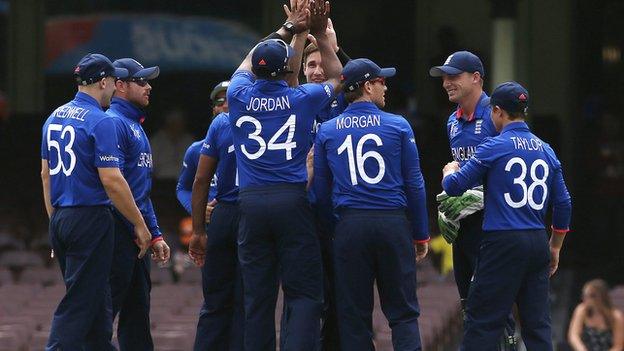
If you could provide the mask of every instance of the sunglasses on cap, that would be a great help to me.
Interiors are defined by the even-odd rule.
[[[220,98],[215,98],[213,101],[214,106],[221,106],[225,104],[226,100],[226,98],[224,97],[218,97]]]

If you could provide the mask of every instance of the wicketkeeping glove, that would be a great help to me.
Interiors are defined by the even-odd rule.
[[[478,211],[483,209],[483,191],[481,186],[467,191],[459,197],[450,197],[441,202],[439,207],[439,211],[444,213],[445,217],[450,220],[458,221]]]
[[[459,229],[459,222],[457,221],[450,220],[446,217],[444,213],[439,211],[438,214],[438,224],[440,232],[443,237],[449,244],[453,244],[457,237]]]

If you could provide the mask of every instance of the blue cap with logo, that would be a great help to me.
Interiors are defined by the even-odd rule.
[[[343,68],[341,76],[341,81],[344,85],[347,92],[356,90],[360,85],[362,83],[378,77],[393,77],[396,73],[396,68],[381,68],[375,63],[369,59],[363,58],[351,59]]]
[[[158,77],[160,72],[158,66],[155,66],[146,68],[140,63],[134,59],[130,58],[122,58],[114,61],[113,66],[117,68],[122,68],[127,70],[129,74],[127,78],[137,80],[149,80],[154,79]]]
[[[434,66],[429,71],[430,76],[435,77],[440,77],[444,75],[457,75],[465,72],[470,73],[479,72],[483,78],[485,75],[483,65],[478,56],[468,51],[459,51],[450,55],[446,60],[442,66]]]
[[[293,48],[280,39],[270,39],[259,43],[254,49],[252,56],[252,66],[255,72],[264,72],[273,77],[274,77],[281,73],[292,73],[288,68],[288,60],[294,53]]]
[[[129,73],[127,69],[114,67],[112,62],[105,56],[101,54],[93,54],[91,53],[86,55],[79,61],[74,70],[74,78],[77,84],[82,85],[90,85],[106,77],[127,78]]]
[[[506,82],[499,85],[495,88],[490,97],[490,105],[499,107],[508,112],[516,113],[518,112],[526,114],[528,110],[529,95],[527,90],[517,82],[512,81],[510,82]]]

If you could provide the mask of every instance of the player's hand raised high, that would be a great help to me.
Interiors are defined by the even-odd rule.
[[[330,5],[329,1],[314,0],[310,2],[310,34],[316,37],[320,35],[324,35],[326,31],[328,24],[328,18],[330,11]]]
[[[287,22],[293,23],[294,33],[301,33],[307,31],[309,28],[310,12],[307,0],[290,0],[290,10],[286,4],[283,4],[284,10],[287,16]]]

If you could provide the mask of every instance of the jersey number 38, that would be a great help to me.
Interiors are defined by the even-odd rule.
[[[512,181],[522,188],[522,198],[518,201],[514,201],[511,197],[510,193],[504,193],[504,198],[507,204],[513,208],[520,208],[528,204],[531,208],[538,211],[543,209],[548,193],[548,188],[546,183],[549,173],[549,168],[546,162],[542,159],[538,159],[533,162],[530,167],[530,172],[531,184],[527,185],[526,179],[527,171],[527,167],[526,163],[522,158],[514,157],[509,160],[505,167],[505,171],[510,172],[513,167],[517,165],[520,167],[521,172],[519,176]],[[534,194],[537,187],[541,187],[543,189],[541,201],[539,203],[535,201]],[[543,174],[540,178],[537,174],[537,168],[539,167],[543,168]]]

